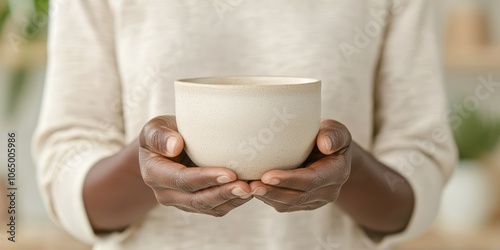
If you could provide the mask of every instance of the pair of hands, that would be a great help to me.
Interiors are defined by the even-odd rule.
[[[166,206],[174,206],[185,211],[206,214],[218,217],[223,216],[252,199],[254,197],[273,207],[279,212],[287,212],[316,209],[336,200],[339,195],[340,188],[348,179],[351,166],[351,135],[345,126],[338,122],[331,120],[323,121],[316,139],[316,146],[302,166],[293,170],[272,170],[265,173],[260,180],[248,182],[239,180],[234,172],[224,167],[196,167],[183,150],[184,144],[182,137],[177,131],[175,116],[159,116],[148,122],[141,131],[140,138],[139,160],[141,172],[144,182],[153,189],[156,198],[159,203]]]

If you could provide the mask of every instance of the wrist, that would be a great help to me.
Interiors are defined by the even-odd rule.
[[[376,232],[382,235],[390,234],[402,231],[407,225],[412,213],[414,201],[413,192],[411,188],[407,182],[402,183],[397,190],[393,190],[389,184],[387,178],[387,174],[393,174],[403,178],[403,177],[375,159],[372,155],[365,151],[358,145],[353,142],[351,146],[352,159],[351,160],[351,173],[347,181],[342,187],[338,198],[336,202],[339,206],[365,229],[369,229],[372,233]]]
[[[347,192],[351,187],[359,185],[360,180],[358,179],[362,178],[363,165],[364,166],[365,166],[364,159],[361,155],[360,156],[362,148],[354,142],[352,142],[350,146],[351,156],[350,173],[348,178],[346,182],[343,184],[341,192],[344,190]]]

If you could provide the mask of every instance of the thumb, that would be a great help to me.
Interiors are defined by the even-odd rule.
[[[175,121],[175,117],[171,116],[159,116],[149,121],[143,128],[140,135],[140,146],[146,148],[155,153],[171,158],[178,156],[182,151],[184,147],[184,142],[182,136],[178,133]]]
[[[324,120],[321,124],[320,129],[318,133],[316,142],[317,146],[321,153],[326,155],[330,155],[338,152],[350,146],[351,142],[351,135],[347,128],[342,124],[336,121],[332,120]]]

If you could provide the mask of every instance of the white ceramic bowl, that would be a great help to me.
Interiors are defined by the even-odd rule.
[[[292,77],[270,76],[229,76],[225,77],[210,77],[179,80],[175,82],[175,100],[176,116],[178,128],[185,141],[185,151],[194,163],[200,167],[219,166],[230,168],[237,174],[239,179],[246,180],[260,179],[263,173],[272,169],[293,169],[303,163],[312,150],[320,124],[321,102],[321,82],[315,79]]]

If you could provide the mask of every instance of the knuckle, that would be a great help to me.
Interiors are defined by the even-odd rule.
[[[350,164],[346,158],[342,157],[337,159],[339,162],[335,167],[333,175],[334,176],[333,183],[336,184],[340,184],[344,183],[349,179],[350,173]]]
[[[141,130],[140,135],[140,139],[141,145],[143,145],[148,144],[149,140],[149,136],[151,132],[157,130],[157,124],[155,121],[156,118],[153,118],[153,119],[146,123]]]
[[[170,135],[169,130],[165,128],[162,124],[171,122],[170,119],[164,119],[160,117],[155,117],[143,126],[139,137],[140,139],[140,143],[142,147],[149,148],[158,153],[166,152],[166,141]],[[170,126],[166,126],[167,128],[171,128]],[[175,121],[172,122],[175,124]]]
[[[301,182],[304,187],[304,190],[308,190],[311,191],[316,189],[324,185],[325,177],[323,177],[324,173],[322,173],[319,171],[315,169],[309,168],[307,168],[308,172],[302,176],[302,178]]]
[[[146,164],[141,164],[141,175],[143,180],[146,185],[152,187],[156,186],[157,182],[157,180],[151,169],[154,166],[150,166],[150,163],[144,163]]]
[[[215,208],[211,210],[210,214],[215,217],[222,217],[226,215],[229,212],[221,209]]]
[[[152,126],[153,126],[151,121],[150,121],[146,123],[142,128],[139,135],[141,145],[145,144],[146,135],[148,134],[148,130],[149,132],[152,128]]]
[[[349,170],[345,170],[343,171],[342,171],[340,175],[342,183],[344,183],[349,179],[350,175],[350,171]]]
[[[158,130],[154,130],[149,133],[148,138],[149,143],[147,144],[151,147],[155,149],[159,152],[164,153],[162,152],[166,152],[166,143],[168,135],[164,131]]]
[[[282,213],[286,213],[290,211],[291,210],[291,206],[287,205],[279,205],[274,207],[277,212]]]
[[[154,129],[155,129],[157,123],[157,119],[156,117],[152,119],[146,123],[143,127],[141,132],[146,133],[151,130]]]
[[[214,178],[212,173],[210,172],[210,168],[197,167],[199,168],[194,168],[196,170],[191,172],[191,174],[192,178],[196,179],[196,183],[199,184],[194,186],[198,187],[210,187],[215,185],[218,184],[215,177]],[[188,171],[193,170],[193,167],[189,170],[185,170]],[[191,185],[191,186],[195,187],[192,185]]]
[[[333,143],[333,147],[336,149],[338,148],[340,143],[338,143],[343,141],[343,133],[337,129],[329,129],[326,134],[330,138]]]
[[[304,204],[310,201],[312,196],[310,192],[304,192],[291,202],[291,205],[299,205]]]
[[[146,185],[151,187],[155,185],[155,179],[148,171],[144,171],[142,174],[142,176],[143,180]]]
[[[312,180],[310,185],[309,186],[309,190],[313,190],[324,185],[325,182],[323,177],[319,176],[317,177],[316,177]]]
[[[345,143],[350,145],[352,141],[352,136],[349,130],[345,125],[341,124],[343,128],[342,130],[343,134],[343,137],[345,141]]]
[[[342,149],[344,149],[351,144],[351,136],[350,132],[346,129],[345,129],[331,128],[333,129],[328,129],[326,133],[326,136],[328,136],[332,142],[332,150],[337,153],[344,153],[340,151],[346,151]]]
[[[219,197],[220,197],[224,200],[230,201],[231,200],[235,198],[235,194],[234,196],[229,189],[226,189],[218,188],[218,193]]]
[[[158,179],[155,173],[155,168],[156,168],[160,167],[154,158],[145,157],[145,159],[143,159],[139,162],[140,166],[140,170],[142,178],[145,184],[151,187],[153,187],[159,184]]]
[[[176,188],[183,191],[192,193],[193,192],[197,191],[196,190],[193,184],[185,178],[182,171],[178,171],[175,175],[175,178],[173,179],[175,188]]]
[[[319,185],[316,187],[321,187],[326,186],[334,182],[338,175],[339,165],[338,159],[342,157],[327,157],[323,163],[324,165],[321,169],[317,169],[315,175],[316,184]],[[339,164],[342,165],[344,164]]]
[[[230,207],[232,209],[237,207],[243,204],[244,202],[243,203],[241,199],[233,199],[228,201],[227,202],[227,203]]]
[[[190,202],[189,206],[197,210],[212,210],[213,207],[204,200],[202,199],[196,198],[192,198],[190,201]]]
[[[141,168],[142,169],[147,168],[147,167],[149,164],[149,162],[152,157],[152,153],[147,148],[139,147],[138,155],[139,161],[139,165]]]
[[[267,193],[263,196],[267,199],[276,200],[282,200],[286,197],[287,197],[285,192],[282,190],[275,188],[267,188]]]
[[[155,191],[155,196],[158,203],[164,206],[168,206],[171,205],[171,198],[170,200],[169,196],[160,194],[159,192]]]
[[[314,190],[321,185],[316,178],[315,178],[310,181],[308,181],[305,185],[305,190]]]
[[[315,171],[315,173],[314,177],[310,183],[309,188],[309,190],[314,190],[327,184],[330,180],[330,174],[328,173],[327,174],[319,172],[320,171]],[[328,165],[327,167],[329,167]],[[331,171],[327,171],[329,172]]]

